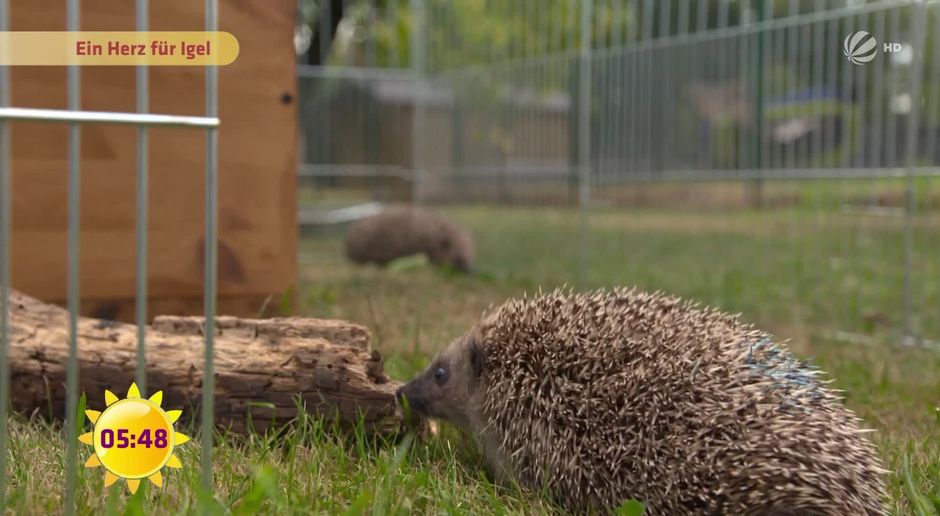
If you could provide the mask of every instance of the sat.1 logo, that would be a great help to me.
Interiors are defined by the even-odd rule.
[[[86,410],[86,415],[94,425],[94,431],[80,435],[79,441],[94,447],[94,454],[86,461],[85,466],[90,468],[103,466],[106,470],[104,484],[106,488],[121,478],[126,479],[129,490],[133,493],[138,489],[141,479],[146,478],[160,488],[163,483],[161,469],[165,466],[175,468],[182,466],[178,457],[173,453],[174,447],[188,441],[189,437],[173,430],[173,423],[180,417],[182,410],[163,411],[162,406],[162,390],[147,399],[142,398],[136,384],[131,384],[125,399],[120,399],[110,391],[105,390],[105,400],[107,407],[104,411]]]
[[[866,31],[861,30],[848,34],[843,41],[843,54],[850,62],[856,65],[862,65],[870,62],[876,57],[878,44],[876,38]],[[901,43],[895,42],[885,42],[882,46],[883,53],[897,53],[902,51],[905,47]]]
[[[875,38],[866,31],[859,31],[848,34],[843,42],[843,53],[852,64],[860,65],[872,61],[877,53],[877,42]]]

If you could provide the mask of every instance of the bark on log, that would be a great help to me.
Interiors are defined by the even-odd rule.
[[[400,383],[390,381],[384,373],[381,355],[369,347],[369,333],[365,327],[342,321],[298,318],[254,319],[218,317],[215,347],[215,411],[217,424],[237,432],[266,429],[272,422],[284,423],[296,416],[298,394],[308,412],[350,423],[362,418],[370,431],[387,432],[400,430],[402,419],[393,395]],[[29,413],[37,410],[56,419],[64,414],[66,364],[68,353],[68,312],[11,290],[10,346],[11,394],[14,409]],[[147,393],[164,390],[164,408],[184,410],[184,416],[197,416],[201,393],[204,347],[202,317],[156,317],[147,334]],[[81,389],[88,397],[90,408],[102,408],[106,388],[122,397],[134,378],[136,358],[136,325],[81,317],[78,324],[80,381]]]

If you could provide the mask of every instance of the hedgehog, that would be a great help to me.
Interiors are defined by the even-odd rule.
[[[668,295],[621,287],[579,294],[566,289],[508,301],[484,314],[477,324],[441,351],[425,370],[395,393],[405,411],[416,419],[431,418],[450,422],[473,437],[496,480],[549,494],[559,506],[573,513],[609,513],[628,500],[643,502],[647,514],[771,514],[866,515],[883,514],[885,497],[884,470],[859,418],[842,404],[841,397],[820,378],[821,372],[795,356],[768,334],[731,315]]]
[[[469,233],[452,221],[433,211],[407,205],[394,205],[386,208],[378,214],[359,220],[349,228],[345,241],[346,257],[356,264],[373,264],[384,266],[395,259],[414,255],[423,254],[435,265],[448,265],[459,272],[472,272],[474,259],[474,243]]]

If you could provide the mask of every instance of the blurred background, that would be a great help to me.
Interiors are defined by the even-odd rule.
[[[629,283],[679,294],[738,313],[795,338],[812,332],[848,342],[890,342],[933,346],[940,339],[938,238],[940,194],[936,177],[940,163],[940,7],[937,2],[836,0],[417,0],[299,1],[297,23],[300,176],[301,274],[323,280],[343,260],[340,243],[342,224],[378,210],[379,203],[403,201],[433,205],[465,224],[477,238],[481,270],[502,285],[507,281],[532,288],[566,284],[582,287]]]

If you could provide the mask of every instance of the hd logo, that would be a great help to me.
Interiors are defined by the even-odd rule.
[[[848,34],[843,42],[843,53],[849,61],[856,65],[861,65],[869,62],[873,60],[877,52],[877,42],[875,38],[866,31],[859,31]]]

